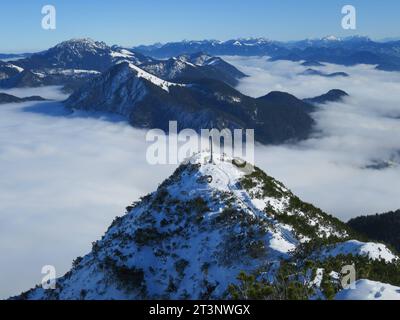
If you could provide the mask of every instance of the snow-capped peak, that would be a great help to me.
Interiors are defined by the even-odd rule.
[[[100,41],[96,41],[90,38],[74,38],[76,39],[71,39],[60,43],[55,46],[55,48],[71,48],[80,49],[93,50],[100,49],[104,50],[109,48],[106,43]]]
[[[84,257],[76,259],[70,272],[58,280],[56,290],[47,291],[38,287],[17,297],[24,299],[215,299],[227,297],[229,284],[237,283],[237,275],[242,271],[249,273],[264,270],[264,276],[275,281],[274,276],[281,263],[291,258],[295,249],[303,242],[312,240],[301,235],[314,229],[313,237],[328,239],[331,234],[335,239],[346,236],[346,226],[298,199],[282,184],[258,169],[248,172],[242,171],[242,162],[218,153],[201,152],[192,156],[185,162],[153,192],[127,208],[127,214],[115,219],[101,240],[94,243],[91,252]],[[323,271],[321,267],[317,273],[321,281],[311,281],[309,285],[318,286],[322,283]],[[318,235],[320,228],[325,230],[324,235]]]
[[[213,177],[211,181],[209,181],[209,187],[214,188],[221,191],[231,191],[234,187],[237,182],[243,177],[245,173],[238,166],[234,165],[234,159],[224,154],[214,154],[212,158],[210,152],[200,152],[190,157],[186,162],[199,166],[199,173],[204,176],[208,176]]]
[[[251,37],[247,37],[245,38],[241,38],[229,40],[220,43],[225,44],[231,44],[235,46],[250,46],[261,45],[271,43],[271,40],[261,37],[257,38]]]
[[[195,54],[190,56],[189,59],[189,61],[195,65],[200,66],[208,65],[211,64],[212,61],[216,60],[220,60],[220,58],[211,56],[207,54],[203,53],[198,53],[200,54]]]
[[[341,38],[339,38],[333,35],[328,35],[330,36],[326,36],[321,39],[321,40],[326,41],[341,41]]]

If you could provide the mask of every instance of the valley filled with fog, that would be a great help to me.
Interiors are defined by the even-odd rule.
[[[342,89],[350,95],[343,102],[327,103],[312,115],[317,120],[315,137],[295,145],[268,147],[260,147],[256,149],[256,163],[268,173],[286,184],[294,193],[345,221],[358,215],[379,213],[400,208],[400,200],[397,195],[400,185],[400,142],[398,138],[400,134],[400,73],[379,71],[370,65],[360,65],[349,67],[331,65],[315,68],[327,73],[336,72],[345,72],[350,76],[329,78],[318,76],[298,75],[307,68],[296,62],[282,61],[270,62],[263,58],[223,57],[228,61],[250,76],[241,81],[238,89],[245,94],[257,97],[276,90],[288,92],[300,98],[306,98],[320,95],[332,89]]]
[[[0,262],[2,266],[0,298],[6,298],[40,282],[42,265],[55,265],[59,277],[69,269],[74,258],[90,251],[92,241],[100,238],[115,217],[123,214],[127,206],[153,190],[174,171],[175,166],[150,166],[146,160],[146,150],[149,145],[145,140],[145,132],[131,127],[123,120],[105,115],[67,112],[60,101],[67,97],[56,87],[32,89],[16,89],[3,91],[20,97],[38,95],[55,101],[45,102],[30,102],[0,105],[0,222]],[[317,122],[315,137],[297,144],[276,146],[256,146],[256,165],[282,182],[301,198],[344,220],[363,214],[371,214],[400,208],[400,200],[396,194],[400,188],[400,142],[398,138],[400,131],[400,73],[377,71],[372,66],[362,65],[347,67],[332,65],[316,68],[325,72],[346,72],[350,76],[329,78],[320,76],[299,75],[307,68],[298,63],[285,61],[269,62],[266,58],[222,57],[250,76],[241,80],[237,88],[243,93],[255,97],[261,96],[275,90],[288,92],[300,98],[314,97],[335,88],[344,90],[350,95],[342,102],[329,103],[321,107],[312,115]]]

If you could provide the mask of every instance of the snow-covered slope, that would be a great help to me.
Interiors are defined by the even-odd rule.
[[[201,154],[191,159],[191,163],[183,165],[153,193],[134,205],[124,217],[116,219],[103,238],[94,244],[92,252],[77,263],[71,272],[58,281],[59,289],[51,292],[37,289],[26,295],[31,299],[53,298],[68,299],[80,299],[83,295],[86,299],[135,298],[201,298],[222,297],[228,286],[241,270],[250,270],[261,264],[287,258],[289,251],[295,247],[298,241],[289,227],[279,224],[262,211],[257,209],[248,193],[240,187],[240,181],[245,174],[231,162],[216,159],[216,164],[209,164],[208,154]]]
[[[174,83],[167,81],[164,80],[154,75],[149,73],[142,69],[136,66],[132,63],[129,63],[129,68],[136,72],[137,77],[146,79],[146,80],[159,87],[168,92],[169,92],[169,87],[174,86],[185,86],[182,84]]]
[[[208,152],[195,155],[177,169],[174,174],[162,183],[157,191],[144,197],[138,202],[127,208],[127,214],[115,219],[101,240],[94,242],[92,251],[84,257],[76,259],[70,272],[58,280],[56,290],[45,290],[38,287],[19,296],[24,299],[144,299],[155,298],[178,299],[207,299],[227,297],[227,289],[241,271],[250,272],[264,268],[271,277],[281,262],[289,259],[299,244],[312,238],[293,220],[283,220],[283,212],[298,216],[305,221],[313,221],[312,227],[317,238],[322,234],[346,239],[349,234],[345,225],[314,207],[302,202],[280,183],[255,167],[252,172],[243,169],[241,165],[224,155],[215,155],[213,163]]]
[[[9,78],[18,74],[22,72],[23,70],[23,68],[17,66],[11,63],[0,61],[0,80],[3,80]]]
[[[399,258],[390,251],[385,245],[371,242],[365,243],[355,240],[350,240],[345,242],[336,244],[323,249],[319,254],[319,259],[324,259],[328,257],[335,257],[339,255],[356,255],[365,256],[373,260],[382,260],[386,262],[391,262]]]
[[[337,293],[335,297],[336,300],[400,300],[400,287],[392,286],[392,285],[374,281],[363,279],[359,279],[361,280],[356,281],[354,289],[348,288],[349,289],[344,289]]]
[[[77,108],[84,110],[110,112],[124,116],[133,123],[144,128],[150,120],[145,120],[146,112],[151,113],[152,118],[160,117],[162,110],[167,110],[167,105],[169,93],[171,87],[184,87],[184,85],[167,81],[151,74],[128,61],[122,61],[85,86],[78,90],[66,101],[66,105],[73,109]]]

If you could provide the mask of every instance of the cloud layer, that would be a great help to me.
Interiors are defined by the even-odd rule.
[[[41,282],[41,268],[45,265],[55,265],[59,277],[70,268],[73,259],[90,251],[92,242],[100,238],[115,217],[125,213],[125,207],[142,196],[156,189],[159,183],[171,173],[174,168],[166,166],[148,166],[145,157],[146,145],[143,132],[132,128],[124,122],[111,122],[100,119],[65,116],[49,116],[41,113],[25,112],[24,108],[31,107],[33,103],[0,105],[0,298],[6,298],[13,294],[17,294]],[[36,105],[33,110],[44,112],[52,110],[51,114],[62,114],[63,110],[59,103],[53,102]],[[47,97],[60,98],[57,92],[41,89],[39,93]],[[23,96],[29,94],[23,91],[15,92]]]
[[[328,73],[342,71],[348,73],[351,77],[326,78],[319,76],[299,76],[306,68],[299,63],[286,61],[270,62],[265,58],[224,57],[230,62],[234,64],[250,76],[242,81],[238,88],[242,92],[255,97],[261,96],[273,90],[287,91],[301,98],[317,96],[335,88],[344,90],[351,95],[342,103],[330,103],[323,106],[313,116],[317,121],[316,136],[295,146],[263,147],[258,148],[256,160],[259,166],[283,182],[302,198],[345,220],[361,214],[369,214],[400,208],[400,198],[398,192],[400,188],[400,173],[398,153],[400,149],[400,73],[377,71],[373,66],[363,65],[348,67],[329,65],[318,69]],[[384,170],[365,169],[373,164],[384,161],[394,165]]]

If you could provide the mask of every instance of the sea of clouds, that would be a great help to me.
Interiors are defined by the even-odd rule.
[[[150,166],[146,160],[146,151],[149,146],[144,131],[134,129],[117,117],[81,113],[68,114],[60,101],[66,98],[56,87],[48,88],[7,90],[7,92],[19,96],[39,95],[56,101],[0,105],[0,298],[6,298],[29,288],[41,281],[41,270],[43,265],[55,265],[59,277],[69,269],[74,258],[90,251],[92,241],[99,239],[114,218],[124,213],[125,207],[156,188],[174,170],[175,166]],[[300,144],[268,147],[258,146],[256,150],[256,164],[270,174],[283,182],[300,197],[345,220],[355,216],[400,208],[400,169],[396,165],[383,170],[365,169],[372,161],[394,159],[394,155],[400,148],[400,74],[377,71],[371,66],[346,67],[331,65],[318,69],[328,72],[344,71],[350,74],[350,78],[325,78],[318,76],[298,76],[306,68],[295,62],[268,62],[266,58],[224,57],[250,76],[241,81],[237,89],[256,98],[273,90],[287,91],[301,98],[316,96],[334,88],[343,89],[351,95],[342,103],[331,103],[322,107],[313,115],[317,121],[318,135]]]
[[[85,113],[78,116],[67,115],[60,102],[31,103],[0,105],[0,299],[15,295],[41,282],[41,270],[43,265],[54,265],[59,277],[70,268],[73,259],[90,251],[92,242],[100,238],[115,217],[124,214],[125,208],[140,197],[154,190],[175,168],[170,166],[151,166],[147,164],[145,153],[148,145],[145,141],[145,132],[134,129],[124,122],[108,117],[85,117]],[[20,96],[38,94],[48,98],[57,99],[65,98],[54,88],[7,91]]]
[[[329,64],[315,68],[326,73],[343,71],[351,76],[328,78],[324,77],[299,75],[307,68],[296,62],[284,61],[271,62],[265,57],[244,58],[240,57],[223,57],[228,61],[250,76],[242,80],[238,88],[243,93],[256,97],[264,95],[271,91],[286,91],[300,98],[318,96],[332,89],[340,89],[346,91],[350,96],[340,103],[329,103],[320,107],[313,115],[317,122],[315,137],[295,145],[287,145],[272,147],[258,147],[256,154],[256,163],[267,172],[283,182],[293,191],[305,200],[313,203],[328,212],[344,220],[363,214],[371,214],[400,208],[400,169],[399,165],[400,137],[400,73],[379,71],[370,65],[360,65],[347,67]],[[383,170],[366,169],[372,165],[384,161],[392,165]]]

